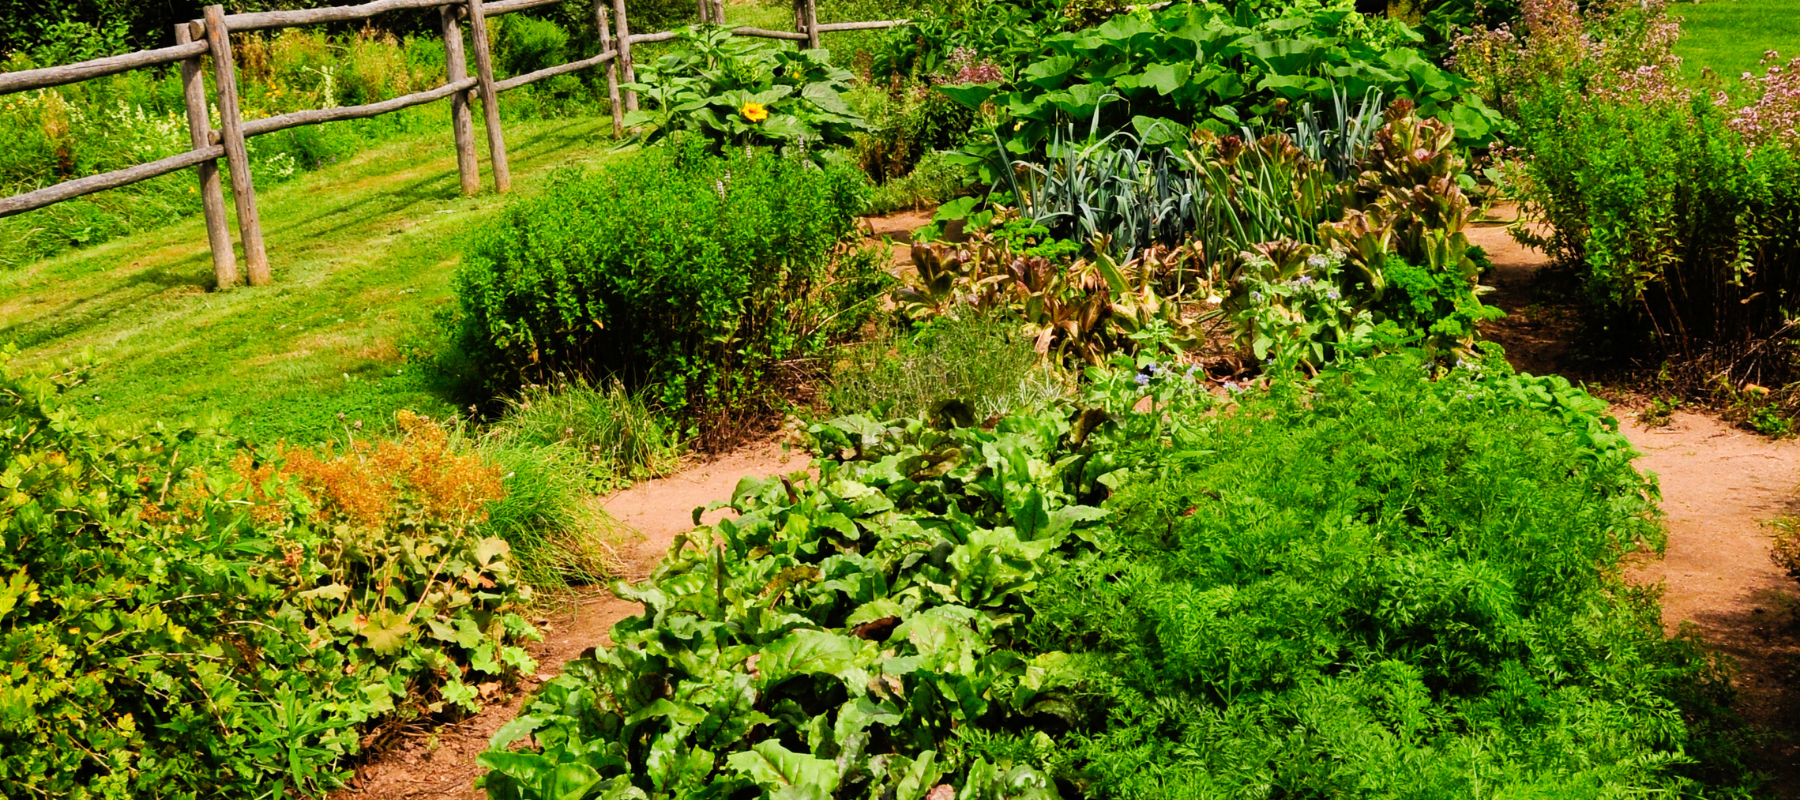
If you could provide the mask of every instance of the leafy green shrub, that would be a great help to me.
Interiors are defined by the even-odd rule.
[[[1726,368],[1737,381],[1782,385],[1794,378],[1792,297],[1800,296],[1800,238],[1791,222],[1800,211],[1800,155],[1781,145],[1746,146],[1718,109],[1704,100],[1672,106],[1589,103],[1578,109],[1552,110],[1528,104],[1523,107],[1544,115],[1520,124],[1531,138],[1529,158],[1522,162],[1515,189],[1555,227],[1554,239],[1544,242],[1560,262],[1576,269],[1593,308],[1625,337],[1612,340],[1614,347],[1689,363],[1708,375]]]
[[[866,123],[866,130],[855,134],[854,158],[866,173],[880,185],[910,175],[920,163],[932,153],[964,144],[976,121],[976,115],[924,83],[910,83],[896,79],[887,85],[871,81],[863,82],[847,95],[846,99]]]
[[[568,33],[554,22],[523,15],[515,15],[502,18],[503,23],[495,34],[495,56],[501,69],[507,74],[520,75],[572,61],[567,52],[570,40]]]
[[[501,220],[480,233],[455,278],[462,309],[462,349],[484,368],[491,387],[501,390],[563,378],[621,382],[633,392],[646,386],[663,409],[699,423],[703,445],[716,444],[713,434],[741,434],[734,423],[771,408],[790,360],[805,357],[861,319],[852,310],[866,305],[867,259],[834,258],[839,241],[853,229],[866,185],[852,168],[814,166],[768,154],[734,151],[726,158],[706,156],[691,142],[675,148],[653,148],[588,175],[564,173],[541,196],[512,203]]]
[[[1527,24],[1515,38],[1473,38],[1458,45],[1458,55],[1516,118],[1521,156],[1507,173],[1510,190],[1555,232],[1543,240],[1519,231],[1579,277],[1599,335],[1620,355],[1672,361],[1695,393],[1710,389],[1704,383],[1720,373],[1736,384],[1784,385],[1799,377],[1793,300],[1800,295],[1800,152],[1781,134],[1793,127],[1764,89],[1780,85],[1780,66],[1732,91],[1698,94],[1677,82],[1678,61],[1671,49],[1680,28],[1660,8],[1607,2],[1578,13],[1574,7],[1527,2]]]
[[[734,35],[726,27],[692,26],[679,37],[674,50],[653,64],[637,67],[639,82],[627,86],[640,92],[647,107],[627,115],[626,124],[639,130],[633,139],[650,144],[678,131],[690,131],[705,137],[716,151],[727,146],[772,145],[800,155],[817,148],[851,144],[853,133],[867,126],[842,98],[852,79],[850,72],[830,65],[828,50],[789,50]]]
[[[962,165],[950,163],[941,152],[934,151],[923,156],[910,172],[898,178],[891,179],[871,189],[867,211],[871,214],[879,215],[907,209],[920,210],[950,202],[964,192],[974,180],[972,172]]]
[[[1132,413],[1160,379],[1109,381],[1108,411],[1067,407],[976,426],[963,408],[943,407],[934,423],[845,418],[810,429],[825,457],[819,474],[745,482],[728,504],[742,515],[689,534],[647,583],[618,589],[646,611],[615,626],[614,641],[552,681],[482,757],[491,798],[675,797],[698,791],[870,798],[1238,795],[1326,796],[1354,788],[1383,796],[1455,796],[1472,790],[1560,796],[1565,788],[1701,794],[1683,763],[1712,747],[1720,684],[1691,643],[1665,640],[1652,602],[1622,585],[1619,558],[1656,535],[1650,485],[1630,467],[1634,453],[1595,399],[1559,380],[1503,374],[1503,363],[1428,383],[1416,357],[1392,356],[1329,373],[1311,385],[1284,384],[1213,414],[1194,395],[1151,413]]]
[[[940,401],[957,400],[967,405],[979,419],[1045,406],[1068,391],[1067,382],[1047,363],[1014,323],[1004,317],[967,314],[962,317],[941,317],[928,321],[915,330],[846,349],[830,376],[832,383],[827,395],[831,410],[838,415],[867,415],[883,417],[923,417]]]
[[[0,357],[0,481],[8,509],[0,528],[0,659],[11,666],[0,679],[0,782],[11,794],[55,799],[321,794],[348,778],[345,760],[409,719],[471,712],[536,668],[520,645],[536,633],[517,612],[530,593],[513,575],[505,542],[470,534],[501,490],[496,472],[471,454],[454,449],[441,426],[402,415],[402,437],[330,451],[288,450],[256,454],[205,430],[110,429],[71,413],[60,395],[81,385],[80,369],[43,379],[15,375],[8,355]]]
[[[1077,21],[1063,15],[1059,0],[949,0],[906,9],[912,25],[894,29],[871,55],[870,75],[877,80],[899,78],[920,81],[962,83],[1009,79],[1023,62],[1043,51],[1045,37],[1079,26]]]

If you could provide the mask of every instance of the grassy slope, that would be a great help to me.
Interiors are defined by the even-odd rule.
[[[339,435],[349,423],[383,424],[402,407],[439,415],[452,411],[450,400],[402,357],[406,343],[437,331],[433,316],[451,303],[450,281],[467,233],[498,213],[505,200],[490,193],[466,199],[459,195],[446,114],[441,132],[393,141],[329,168],[258,194],[276,284],[272,287],[209,293],[211,269],[203,227],[198,217],[0,274],[0,346],[15,341],[27,366],[40,367],[89,351],[103,362],[80,399],[90,412],[174,422],[227,414],[239,431],[260,440],[314,441]],[[558,165],[594,163],[606,157],[609,120],[508,122],[515,194],[529,193]],[[727,14],[733,23],[781,29],[792,26],[791,5],[763,0],[732,0]],[[870,41],[872,33],[831,34],[824,44],[847,52]],[[666,47],[640,47],[639,60],[652,62]],[[877,13],[861,7],[833,10],[852,15]]]
[[[202,222],[197,218],[43,262],[0,278],[0,342],[15,341],[24,351],[24,363],[39,366],[89,351],[104,361],[81,398],[97,412],[174,420],[225,412],[258,438],[319,439],[342,429],[336,414],[377,425],[401,407],[443,414],[448,402],[404,363],[400,348],[410,338],[432,329],[432,315],[451,301],[450,281],[465,235],[498,212],[505,200],[491,193],[461,198],[447,128],[442,135],[398,140],[258,196],[276,285],[208,293],[211,269]],[[545,174],[561,165],[591,163],[606,157],[607,119],[512,123],[508,131],[516,193],[531,192]]]
[[[1706,0],[1697,3],[1680,2],[1670,5],[1670,14],[1684,18],[1684,34],[1675,51],[1684,58],[1683,74],[1690,79],[1698,78],[1703,67],[1709,67],[1729,81],[1735,81],[1741,73],[1754,70],[1759,73],[1758,64],[1767,50],[1778,50],[1785,60],[1800,56],[1800,0]]]

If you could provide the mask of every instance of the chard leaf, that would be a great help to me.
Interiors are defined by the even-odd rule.
[[[820,674],[837,676],[861,665],[866,643],[859,639],[819,630],[798,630],[765,648],[758,665],[767,686],[797,675]]]
[[[734,753],[726,758],[727,763],[733,770],[755,782],[759,787],[770,790],[801,789],[801,793],[785,796],[826,798],[838,788],[839,772],[833,761],[790,751],[776,741],[766,740],[755,745],[748,751]],[[808,789],[816,791],[816,795],[804,793]]]

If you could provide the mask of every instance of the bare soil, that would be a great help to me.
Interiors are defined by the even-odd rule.
[[[912,235],[915,230],[930,223],[935,213],[934,209],[903,211],[880,217],[873,217],[865,219],[869,238],[876,240],[891,239],[891,262],[899,267],[910,267]]]
[[[1771,541],[1765,520],[1800,511],[1800,441],[1776,441],[1733,427],[1710,415],[1677,411],[1666,426],[1650,427],[1624,417],[1623,432],[1643,454],[1639,469],[1656,474],[1661,485],[1668,540],[1664,557],[1636,564],[1626,578],[1644,585],[1661,584],[1663,623],[1671,634],[1691,624],[1709,648],[1732,659],[1738,668],[1732,684],[1738,691],[1737,711],[1769,737],[1757,753],[1760,767],[1771,774],[1780,797],[1800,797],[1800,741],[1796,737],[1800,706],[1796,667],[1800,667],[1800,618],[1796,617],[1797,585],[1771,558]]]
[[[334,795],[339,800],[484,800],[486,794],[473,784],[484,771],[475,761],[496,731],[519,714],[526,700],[539,684],[560,674],[563,665],[597,646],[611,645],[610,630],[616,622],[641,610],[638,604],[620,600],[602,587],[585,587],[562,599],[550,615],[537,621],[545,639],[531,648],[540,670],[524,682],[517,695],[459,723],[409,734],[358,769],[351,787]],[[646,579],[678,534],[693,529],[695,509],[730,497],[742,478],[788,474],[808,468],[809,458],[788,453],[778,442],[762,441],[665,478],[648,481],[595,501],[624,530],[621,577],[632,581]],[[730,512],[721,509],[705,516],[712,523]]]
[[[1612,407],[1627,437],[1643,455],[1638,468],[1659,477],[1668,543],[1661,559],[1647,553],[1628,570],[1626,578],[1639,585],[1660,586],[1664,628],[1672,635],[1690,625],[1708,648],[1735,663],[1736,709],[1764,737],[1753,758],[1756,766],[1770,775],[1778,798],[1800,798],[1800,586],[1773,562],[1768,520],[1800,512],[1800,442],[1772,440],[1729,424],[1713,414],[1677,410],[1663,426],[1647,426],[1640,421],[1641,403],[1628,399]],[[1485,300],[1509,313],[1485,329],[1486,337],[1505,345],[1510,361],[1521,371],[1577,377],[1588,371],[1578,347],[1579,312],[1562,287],[1543,275],[1544,255],[1514,242],[1505,227],[1517,214],[1505,208],[1471,232],[1471,241],[1485,247],[1496,269],[1486,282],[1497,290]]]

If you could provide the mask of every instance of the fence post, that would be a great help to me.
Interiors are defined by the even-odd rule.
[[[214,61],[218,107],[221,119],[220,133],[229,168],[241,239],[244,247],[250,286],[271,284],[272,278],[263,239],[242,124],[235,73],[235,62],[222,5],[211,5],[204,8],[206,34]]]
[[[625,83],[635,83],[635,72],[631,46],[631,35],[626,10],[626,0],[613,0],[620,69]],[[627,90],[625,100],[626,111],[635,111],[639,108],[637,91]]]
[[[451,97],[451,112],[462,193],[471,197],[479,191],[480,179],[468,91],[458,91]],[[462,6],[445,6],[439,9],[441,34],[446,48],[446,76],[449,83],[456,83],[467,78],[466,57],[459,16]]]
[[[619,89],[618,72],[618,56],[616,55],[606,64],[606,76],[610,109],[615,137],[621,137],[623,133],[621,98]],[[614,48],[613,39],[606,9],[607,0],[594,0],[594,14],[602,53]]]
[[[711,0],[698,0],[698,14],[699,22],[703,24],[711,22]]]
[[[486,129],[496,189],[500,193],[510,192],[510,171],[499,110],[492,63],[490,42],[482,0],[467,0],[479,84],[483,105]]]
[[[795,23],[795,31],[798,33],[806,33],[805,0],[793,0],[793,6]]]
[[[804,0],[806,20],[805,18],[808,49],[816,49],[820,47],[820,34],[818,29],[817,8],[817,0]]]
[[[724,0],[711,0],[712,6],[712,20],[715,24],[723,26],[727,24],[726,20]]]
[[[226,215],[218,162],[213,160],[196,165],[200,194],[203,201],[204,216],[214,268],[216,287],[222,290],[235,286],[239,279],[235,253],[229,231],[229,222]],[[207,105],[201,59],[197,56],[183,61],[181,68],[186,111],[192,145],[196,150],[212,146],[210,118]],[[194,39],[190,23],[182,23],[173,27],[176,44],[188,44]]]

